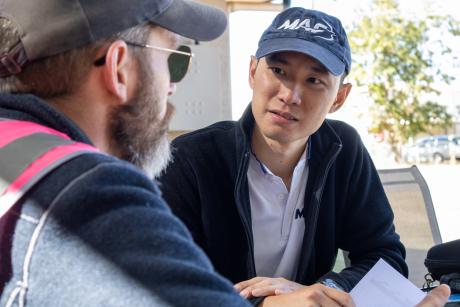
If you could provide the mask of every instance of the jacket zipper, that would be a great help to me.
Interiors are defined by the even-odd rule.
[[[255,277],[256,273],[254,257],[253,243],[252,228],[249,222],[247,215],[245,211],[244,200],[241,199],[240,194],[242,182],[243,174],[245,174],[244,170],[247,170],[247,166],[250,155],[247,151],[244,155],[243,163],[238,171],[237,180],[235,187],[234,194],[238,212],[243,225],[247,243],[248,245],[248,261],[249,277]]]
[[[335,161],[341,149],[342,145],[335,145],[335,149],[331,150],[329,154],[326,158],[328,162],[325,168],[324,172],[318,172],[323,176],[319,178],[317,182],[319,182],[318,187],[313,189],[313,194],[319,193],[318,197],[313,199],[315,200],[313,210],[311,215],[309,218],[309,223],[308,232],[304,233],[308,236],[304,236],[302,248],[300,258],[305,265],[305,267],[298,269],[296,276],[296,281],[300,282],[304,279],[307,272],[308,265],[313,251],[313,243],[316,232],[316,228],[319,212],[321,202],[325,184],[325,181],[332,165]]]

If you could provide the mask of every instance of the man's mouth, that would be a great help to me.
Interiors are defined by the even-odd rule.
[[[294,117],[294,116],[287,112],[283,112],[274,110],[270,110],[269,112],[276,115],[281,117],[287,120],[294,121],[298,121],[298,119]]]

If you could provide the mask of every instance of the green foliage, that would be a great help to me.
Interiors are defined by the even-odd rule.
[[[352,77],[358,85],[367,86],[369,94],[374,103],[371,109],[373,123],[370,128],[370,132],[385,134],[396,155],[399,154],[398,146],[421,133],[429,133],[437,129],[446,129],[452,126],[452,117],[447,111],[446,107],[432,101],[440,92],[433,87],[436,82],[450,83],[453,77],[441,71],[440,67],[434,61],[434,55],[439,54],[449,56],[452,51],[440,40],[445,39],[447,35],[460,35],[460,28],[458,22],[449,16],[429,16],[423,19],[400,14],[398,10],[398,3],[394,0],[374,0],[370,11],[349,33],[350,44],[354,55],[354,61],[352,71]],[[436,41],[429,37],[435,29],[437,34],[442,33],[443,37]]]

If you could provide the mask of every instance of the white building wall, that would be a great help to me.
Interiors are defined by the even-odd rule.
[[[188,131],[197,129],[208,125],[218,121],[231,119],[232,114],[231,101],[230,64],[229,31],[228,30],[216,40],[209,42],[202,42],[198,45],[192,45],[192,50],[195,55],[192,60],[192,65],[186,77],[178,84],[176,93],[170,98],[170,102],[176,106],[176,112],[170,126],[170,131]],[[201,2],[207,3],[221,8],[225,11],[225,2],[222,0],[201,0]]]

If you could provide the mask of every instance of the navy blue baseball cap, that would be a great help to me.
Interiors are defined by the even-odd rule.
[[[294,7],[285,10],[278,14],[270,26],[265,31],[260,38],[256,54],[256,58],[261,58],[273,53],[291,51],[299,52],[312,57],[318,61],[328,69],[333,75],[338,76],[349,73],[351,64],[351,53],[346,33],[339,19],[319,11],[306,9],[298,7]]]

